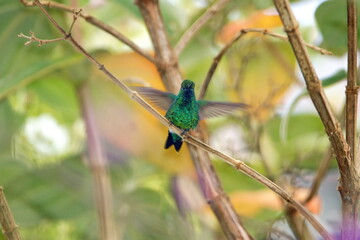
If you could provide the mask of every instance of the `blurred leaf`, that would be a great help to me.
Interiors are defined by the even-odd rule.
[[[114,163],[111,168],[111,175],[113,180],[115,196],[118,208],[116,214],[119,226],[122,226],[124,239],[144,239],[144,235],[148,239],[194,239],[193,230],[183,218],[179,215],[171,197],[169,190],[166,186],[168,183],[168,175],[159,174],[156,168],[146,162],[139,159],[132,159],[121,164]]]
[[[14,134],[19,130],[25,119],[25,116],[23,116],[13,110],[7,100],[2,100],[4,101],[0,101],[0,156],[4,157],[5,156],[10,156],[12,152],[12,147]],[[0,176],[2,175],[1,173]],[[1,180],[0,183],[1,185]]]
[[[12,160],[0,160],[1,170],[5,171],[12,169],[21,169],[6,175],[1,178],[2,182],[11,206],[16,219],[19,224],[24,227],[33,227],[37,225],[42,221],[47,220],[71,219],[83,214],[91,202],[87,201],[91,198],[89,194],[90,185],[90,178],[82,163],[78,158],[63,161],[58,165],[53,165],[38,169],[25,167],[23,162]]]
[[[270,29],[276,27],[282,26],[280,18],[278,15],[270,15],[265,13],[265,11],[258,11],[253,14],[244,20],[239,20],[231,22],[227,24],[223,27],[221,31],[218,35],[218,40],[223,43],[227,43],[233,39],[240,31],[241,30],[247,28],[259,28]]]
[[[289,118],[292,115],[295,108],[299,101],[304,97],[309,95],[309,94],[306,88],[302,91],[298,95],[291,104],[281,121],[280,134],[282,139],[285,140],[287,136],[287,129]],[[344,70],[339,70],[331,76],[322,80],[322,83],[323,87],[327,87],[337,83],[347,77],[347,72]]]
[[[43,60],[40,62],[35,63],[22,71],[9,74],[0,80],[1,84],[0,85],[0,100],[10,94],[14,91],[20,88],[25,86],[31,82],[59,68],[70,65],[79,60],[79,57],[67,57],[59,59],[52,61]]]
[[[232,101],[243,102],[251,106],[250,113],[257,121],[262,122],[268,120],[273,113],[278,104],[280,104],[290,87],[296,81],[295,70],[295,60],[288,43],[284,42],[274,42],[263,36],[252,39],[238,42],[235,48],[231,49],[227,65],[229,70],[228,89],[225,89],[233,94]]]
[[[225,163],[221,161],[214,161],[213,164],[219,176],[222,183],[223,189],[224,187],[225,192],[234,192],[240,190],[238,189],[247,190],[256,190],[265,188],[259,183],[242,173],[237,171],[232,167]]]
[[[323,87],[327,87],[339,82],[347,77],[347,72],[344,70],[340,70],[336,72],[333,75],[322,80],[322,83]]]
[[[301,164],[301,166],[307,165],[307,168],[317,168],[319,162],[328,143],[328,141],[325,134],[323,125],[320,119],[317,115],[306,114],[294,115],[290,117],[286,141],[282,141],[279,131],[281,119],[277,118],[272,119],[265,127],[264,137],[268,137],[273,146],[276,150],[277,155],[271,160],[274,162],[279,160],[281,168],[282,168]]]
[[[0,30],[1,34],[0,39],[1,48],[0,61],[0,100],[5,97],[13,91],[22,87],[39,77],[44,75],[56,69],[73,64],[81,59],[78,55],[65,56],[66,51],[72,47],[67,44],[46,44],[39,48],[34,43],[28,46],[23,46],[27,39],[16,37],[22,32],[28,36],[29,31],[33,31],[39,38],[48,39],[59,37],[59,35],[49,21],[45,21],[45,16],[39,11],[34,11],[34,8],[26,8],[18,1],[6,0],[0,2]],[[52,14],[61,24],[65,23],[59,18],[59,13]]]
[[[319,5],[315,13],[316,20],[323,37],[322,46],[337,55],[343,55],[347,50],[347,14],[346,1],[328,0]],[[358,44],[360,44],[360,18],[358,18]],[[360,8],[360,2],[356,1],[358,8]]]
[[[79,118],[79,111],[78,106],[77,97],[74,86],[71,82],[56,75],[50,75],[43,78],[35,82],[28,86],[29,91],[33,102],[31,104],[33,108],[38,109],[34,111],[36,115],[49,112],[55,117],[56,117],[59,122],[63,123],[72,124],[75,120]]]
[[[279,196],[269,189],[262,189],[264,190],[246,191],[239,191],[231,193],[229,196],[233,203],[236,210],[239,214],[244,215],[248,217],[255,217],[259,214],[266,209],[273,211],[273,217],[281,211],[282,211],[283,205],[282,199]],[[316,196],[310,202],[305,205],[309,210],[313,213],[319,214],[321,207],[320,197]],[[309,189],[296,189],[294,194],[292,194],[295,199],[301,202],[306,198],[309,192]]]

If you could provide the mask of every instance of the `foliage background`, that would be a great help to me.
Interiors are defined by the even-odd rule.
[[[1,0],[0,5],[0,152],[0,184],[4,189],[24,239],[98,239],[98,222],[96,210],[93,173],[88,158],[80,92],[83,88],[90,98],[97,129],[109,164],[109,174],[112,186],[115,218],[119,239],[222,239],[222,233],[199,191],[194,170],[186,147],[178,155],[174,150],[163,151],[167,129],[110,83],[67,43],[63,42],[37,47],[33,44],[25,48],[24,40],[17,37],[20,32],[27,33],[30,29],[43,39],[54,39],[59,35],[37,8],[24,8],[19,1]],[[213,79],[206,98],[220,101],[243,101],[253,106],[252,111],[207,121],[211,145],[240,159],[266,175],[272,176],[294,193],[306,194],[319,163],[329,145],[321,123],[304,92],[304,87],[288,43],[267,36],[248,34],[233,47],[223,60]],[[241,28],[265,28],[282,33],[279,19],[271,15],[272,1],[249,1],[232,1],[199,32],[180,56],[180,66],[184,76],[195,81],[198,89],[213,58],[225,43]],[[225,189],[250,232],[257,239],[266,238],[272,227],[288,232],[279,200],[268,190],[214,158],[214,164]],[[313,59],[324,65],[334,64],[334,69],[326,69],[324,83],[340,116],[343,105],[343,85],[344,71],[336,72],[346,52],[346,13],[345,2],[331,0],[320,1],[315,13],[317,24],[302,28],[305,39],[310,43],[323,46],[336,55],[320,57],[318,52],[310,51]],[[74,31],[75,37],[120,79],[128,78],[128,85],[142,84],[163,89],[155,67],[122,44],[99,30],[79,20]],[[88,13],[115,27],[142,47],[151,51],[151,44],[137,7],[129,0],[90,1],[74,1]],[[174,46],[185,29],[212,3],[207,1],[161,1],[161,8],[170,40]],[[336,232],[340,219],[338,195],[336,191],[337,169],[331,169],[319,194],[308,207],[328,226]],[[70,26],[73,16],[57,10],[49,11],[64,26]],[[293,2],[302,5],[307,0]],[[187,222],[178,212],[186,215]]]

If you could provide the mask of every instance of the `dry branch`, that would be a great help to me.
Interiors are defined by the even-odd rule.
[[[282,21],[295,55],[305,80],[309,94],[315,106],[322,121],[329,139],[340,170],[340,180],[338,189],[342,198],[343,222],[343,235],[350,237],[346,239],[353,239],[356,227],[354,225],[358,216],[358,201],[360,186],[358,170],[357,170],[352,158],[351,150],[343,135],[340,126],[331,109],[320,82],[307,53],[302,37],[299,31],[299,26],[290,7],[288,0],[273,0]],[[348,87],[346,91],[350,91]]]
[[[288,41],[288,37],[275,33],[272,32],[266,29],[250,28],[245,28],[240,30],[238,34],[229,42],[226,44],[216,56],[213,60],[212,64],[208,71],[204,81],[200,90],[198,98],[201,99],[204,97],[211,79],[212,79],[213,76],[219,63],[222,58],[235,42],[236,42],[246,34],[249,33],[259,33],[265,35],[271,36],[282,40]],[[325,55],[332,55],[332,53],[331,52],[313,45],[306,43],[305,44],[306,46]]]
[[[2,187],[0,187],[0,224],[4,235],[6,240],[21,240],[21,236],[14,218],[6,199]]]
[[[344,180],[342,175],[341,183],[348,187],[344,190],[340,189],[342,200],[342,217],[343,221],[342,228],[342,239],[357,239],[357,226],[359,214],[359,192],[360,188],[358,180],[359,180],[359,173],[358,169],[359,163],[356,156],[357,152],[356,144],[357,112],[358,93],[357,78],[357,20],[356,9],[357,5],[355,0],[348,0],[347,5],[348,40],[348,74],[346,90],[346,110],[345,114],[346,132],[346,140],[349,145],[350,151],[351,163],[350,167],[354,169],[356,175],[350,178],[344,178]],[[348,193],[349,189],[352,193]],[[348,197],[351,197],[350,202]]]
[[[114,28],[99,20],[92,16],[81,11],[82,12],[78,15],[87,21],[87,22],[108,33],[120,41],[139,54],[149,60],[149,61],[154,62],[154,57],[147,53],[138,46],[132,41]],[[41,4],[49,8],[52,8],[64,11],[71,13],[74,13],[74,9],[66,5],[59,3],[51,1],[41,1]],[[20,0],[23,5],[27,7],[32,7],[36,6],[35,2],[33,1]]]
[[[220,11],[229,0],[219,0],[216,2],[205,11],[185,32],[181,37],[176,45],[174,49],[177,56],[181,53],[184,48],[191,39],[201,28],[203,26],[217,13]]]
[[[109,178],[107,166],[108,164],[101,142],[97,129],[97,125],[95,119],[89,94],[89,88],[84,84],[79,90],[79,97],[81,104],[82,113],[85,125],[88,149],[88,156],[86,158],[93,180],[96,207],[99,225],[100,227],[100,240],[117,240],[118,238],[117,228],[115,223],[114,214],[113,197],[110,176]]]

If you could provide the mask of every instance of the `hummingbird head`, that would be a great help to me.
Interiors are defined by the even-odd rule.
[[[193,81],[189,80],[184,80],[181,85],[181,88],[184,89],[194,89],[195,85],[195,83]]]

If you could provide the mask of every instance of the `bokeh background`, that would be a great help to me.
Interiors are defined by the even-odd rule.
[[[115,227],[117,239],[224,239],[221,229],[199,190],[196,174],[186,146],[178,154],[172,149],[164,151],[163,147],[167,134],[167,129],[113,84],[96,68],[64,41],[37,47],[35,43],[25,46],[26,39],[16,37],[21,32],[27,35],[31,30],[38,38],[51,39],[61,36],[37,8],[25,8],[18,0],[0,0],[0,181],[24,239],[55,240],[98,239],[102,219],[97,215],[99,194],[103,194],[96,186],[99,179],[106,179],[108,190],[106,198],[114,216],[111,220]],[[251,110],[207,121],[210,145],[242,161],[276,181],[300,200],[307,195],[316,171],[329,146],[322,124],[306,92],[305,86],[288,42],[258,33],[248,33],[231,48],[219,65],[205,98],[216,101],[244,102],[252,106]],[[341,119],[344,103],[346,68],[346,8],[345,1],[291,0],[303,37],[308,43],[325,48],[334,53],[329,57],[309,48],[309,53],[334,111]],[[247,0],[243,1],[231,1],[202,28],[189,43],[179,57],[179,65],[184,77],[194,81],[198,92],[215,55],[243,28],[260,28],[283,34],[281,23],[270,0]],[[272,192],[214,157],[213,163],[223,185],[247,229],[257,239],[291,239],[281,202]],[[72,34],[83,46],[120,79],[130,86],[141,85],[165,90],[154,65],[111,36],[79,19]],[[116,28],[146,51],[153,54],[151,42],[137,6],[130,0],[66,0],[58,2],[78,8]],[[160,4],[169,39],[173,47],[185,31],[213,2],[205,0],[163,0]],[[318,194],[307,206],[331,232],[337,233],[340,221],[340,204],[337,191],[337,165],[333,162]],[[88,152],[96,146],[89,142],[86,125],[92,120],[90,127],[98,137],[106,170],[101,175]],[[51,8],[50,13],[66,29],[71,25],[73,15]]]

